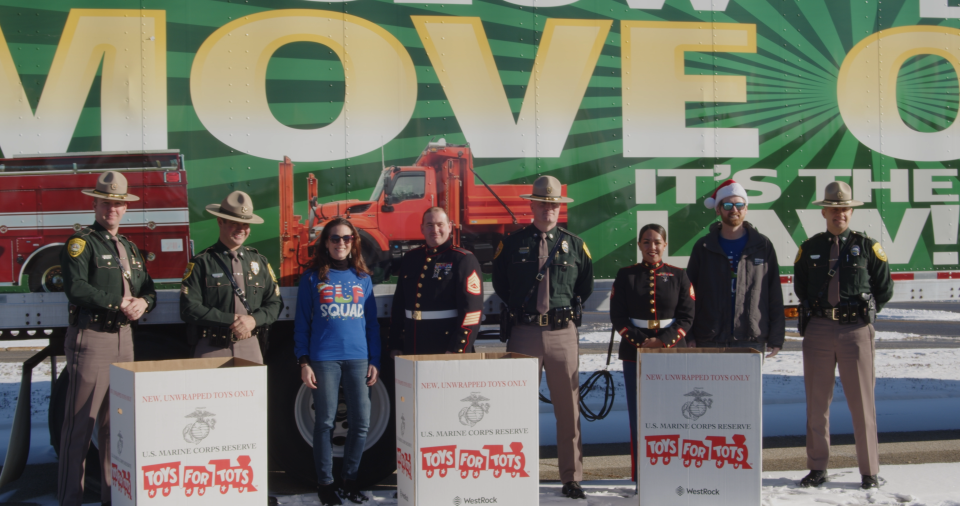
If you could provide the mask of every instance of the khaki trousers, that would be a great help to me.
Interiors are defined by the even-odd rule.
[[[130,362],[134,360],[131,327],[122,327],[119,333],[107,333],[70,326],[67,331],[65,343],[66,367],[65,372],[69,374],[69,387],[61,432],[59,465],[58,470],[58,498],[60,506],[78,506],[82,503],[85,462],[95,424],[98,432],[98,444],[101,468],[101,502],[109,502],[111,498],[111,453],[109,391],[110,364],[118,362]]]
[[[236,357],[251,361],[259,364],[263,364],[263,360],[259,340],[255,337],[251,337],[231,344],[226,348],[211,346],[209,337],[204,337],[198,341],[194,351],[194,358]]]
[[[527,325],[517,325],[513,327],[511,336],[507,345],[507,351],[519,353],[539,358],[538,379],[543,375],[539,372],[546,369],[546,377],[556,419],[557,445],[559,474],[562,482],[582,481],[582,445],[580,427],[579,396],[579,346],[577,329],[571,321],[567,328],[555,331],[543,330],[547,328]]]
[[[872,324],[841,324],[836,321],[816,317],[811,319],[802,343],[804,375],[807,407],[807,427],[806,444],[808,459],[808,468],[812,470],[828,470],[830,447],[829,414],[835,383],[835,370],[839,367],[839,374],[853,423],[859,471],[863,475],[877,475],[879,470],[878,443],[874,390],[875,386],[874,343],[875,332]]]

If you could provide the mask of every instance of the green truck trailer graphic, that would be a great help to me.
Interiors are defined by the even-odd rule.
[[[368,198],[384,165],[410,163],[432,138],[472,146],[477,171],[487,183],[522,184],[549,173],[570,186],[569,226],[590,244],[598,277],[608,278],[637,259],[635,240],[638,225],[656,221],[669,228],[669,260],[682,266],[695,240],[716,217],[700,204],[724,178],[735,178],[750,192],[750,221],[775,241],[783,275],[789,275],[799,243],[825,228],[813,201],[831,179],[848,181],[865,207],[856,211],[853,225],[881,241],[896,272],[958,269],[957,231],[960,206],[957,184],[960,9],[943,0],[840,2],[821,0],[551,0],[461,0],[439,3],[363,0],[345,2],[161,0],[130,5],[104,1],[35,3],[4,0],[0,4],[0,148],[5,158],[21,154],[179,149],[188,163],[190,236],[199,246],[215,240],[216,222],[201,210],[235,188],[250,192],[270,224],[279,218],[276,163],[288,155],[296,164],[296,195],[305,195],[306,173],[317,175],[320,202]],[[278,257],[278,229],[262,226],[253,245],[272,258]],[[308,203],[298,198],[294,212],[305,216]]]
[[[815,201],[831,180],[847,181],[864,206],[855,210],[852,227],[880,240],[895,273],[895,300],[949,299],[960,293],[960,189],[958,185],[960,81],[960,6],[953,0],[448,0],[429,2],[406,0],[44,0],[0,0],[0,236],[0,299],[0,340],[47,336],[51,345],[24,363],[21,391],[0,485],[19,478],[29,453],[31,371],[42,359],[62,355],[67,303],[63,293],[29,293],[22,273],[39,273],[33,286],[57,286],[56,235],[87,224],[66,203],[87,206],[76,185],[95,170],[76,163],[101,157],[148,160],[125,170],[134,181],[162,181],[142,193],[165,204],[136,211],[139,239],[156,242],[153,272],[169,261],[186,262],[192,249],[215,243],[218,225],[203,208],[237,189],[251,194],[266,224],[254,227],[249,243],[280,265],[284,217],[308,220],[317,209],[349,209],[348,201],[370,201],[383,190],[381,175],[403,172],[428,146],[470,146],[475,189],[529,184],[546,173],[566,184],[568,226],[589,244],[598,278],[612,279],[619,268],[637,263],[636,235],[640,226],[654,221],[669,229],[667,261],[683,267],[695,241],[717,217],[702,203],[724,179],[735,178],[750,194],[749,220],[775,242],[786,304],[793,306],[792,265],[800,243],[826,228]],[[299,380],[290,340],[277,338],[264,356],[270,373],[269,446],[274,462],[291,477],[313,480],[311,395]],[[178,310],[179,278],[164,276],[156,308],[137,329],[138,360],[188,357]],[[372,397],[371,429],[360,474],[370,484],[395,471],[392,362],[387,360]],[[50,441],[57,448],[69,377],[52,378]],[[296,288],[283,288],[287,305],[271,335],[290,336]],[[601,280],[587,304],[591,311],[606,311],[611,282]],[[378,285],[378,310],[388,315],[392,286]],[[50,159],[44,170],[26,168]],[[489,299],[485,316],[496,318]]]

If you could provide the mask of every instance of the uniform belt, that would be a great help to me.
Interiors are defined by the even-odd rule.
[[[835,321],[839,321],[841,316],[841,308],[817,308],[812,310],[812,316],[831,320]],[[852,311],[856,312],[856,307],[852,306],[848,311]]]
[[[405,310],[405,314],[407,318],[415,320],[431,320],[455,318],[459,315],[458,310],[421,311],[417,310],[413,311],[409,310]]]
[[[674,319],[655,320],[642,320],[630,318],[630,322],[635,326],[642,329],[655,329],[666,328],[673,324]]]

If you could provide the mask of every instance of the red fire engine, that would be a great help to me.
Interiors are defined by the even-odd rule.
[[[474,170],[472,153],[469,145],[449,145],[442,139],[430,143],[411,166],[393,166],[384,169],[369,199],[318,203],[318,179],[312,173],[307,176],[309,215],[304,224],[301,217],[293,215],[293,165],[287,157],[280,165],[281,285],[290,286],[298,279],[302,267],[309,259],[309,246],[319,235],[326,223],[334,217],[345,217],[357,227],[361,235],[364,259],[375,271],[376,278],[388,277],[391,263],[400,259],[405,252],[425,243],[420,227],[422,214],[431,206],[444,208],[454,225],[452,236],[454,244],[472,251],[485,268],[493,259],[496,247],[504,235],[523,226],[531,221],[529,206],[519,195],[530,193],[531,185],[496,184],[487,185]],[[562,207],[559,221],[562,226],[567,222],[566,207]],[[562,185],[561,194],[566,196],[566,185]]]
[[[80,194],[80,190],[94,188],[98,175],[107,169],[123,172],[129,183],[129,192],[140,197],[140,201],[130,202],[121,226],[124,234],[141,248],[152,278],[159,283],[178,283],[192,253],[189,232],[186,174],[182,157],[177,150],[139,152],[94,152],[57,155],[28,156],[0,159],[0,286],[28,286],[30,291],[62,291],[62,280],[59,262],[60,247],[76,231],[95,222],[91,199]]]

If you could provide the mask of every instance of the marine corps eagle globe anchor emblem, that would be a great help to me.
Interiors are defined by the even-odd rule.
[[[486,401],[490,400],[484,397],[477,392],[473,392],[466,398],[462,399],[463,402],[471,402],[470,406],[462,408],[459,413],[459,420],[462,425],[474,426],[483,419],[484,414],[489,412],[490,404],[481,402]]]
[[[182,432],[184,440],[189,443],[198,444],[210,434],[210,431],[214,429],[216,423],[216,419],[208,417],[216,416],[215,414],[207,411],[203,408],[197,408],[195,411],[185,416],[187,418],[195,418],[194,422],[186,425]]]
[[[712,406],[713,400],[709,398],[713,394],[709,394],[698,387],[683,396],[695,397],[694,399],[685,403],[681,410],[684,417],[693,421],[705,415],[708,409]]]

